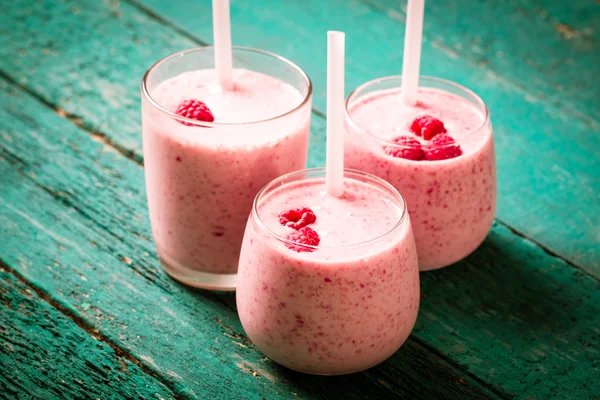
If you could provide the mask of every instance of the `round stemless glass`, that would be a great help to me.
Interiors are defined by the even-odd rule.
[[[312,180],[324,184],[325,170],[320,168],[295,172],[276,179],[260,191],[255,200],[245,233],[239,265],[239,281],[236,295],[239,317],[249,338],[269,358],[291,369],[311,374],[334,375],[357,372],[371,367],[387,359],[406,341],[416,321],[420,296],[417,254],[410,222],[403,198],[393,186],[379,178],[359,171],[345,170],[344,178],[347,183],[352,180],[364,183],[382,192],[400,212],[394,226],[381,236],[355,244],[332,247],[300,245],[270,230],[264,222],[260,206],[266,196],[285,196],[286,185]],[[296,251],[288,247],[302,248],[309,251]],[[373,212],[372,219],[383,217]]]
[[[239,123],[209,123],[181,117],[151,96],[159,84],[188,71],[214,69],[214,48],[203,47],[183,51],[164,58],[148,70],[142,81],[142,125],[146,186],[153,237],[162,264],[167,273],[179,281],[197,287],[220,290],[235,290],[239,254],[247,218],[255,195],[267,182],[285,173],[305,168],[307,155],[311,110],[312,84],[304,71],[290,61],[275,54],[260,50],[240,47],[233,47],[233,69],[242,68],[276,78],[290,85],[299,92],[301,99],[296,106],[282,114],[269,119]]]
[[[419,88],[435,89],[451,93],[467,101],[481,116],[481,124],[457,137],[457,143],[466,150],[460,157],[434,161],[416,161],[390,156],[395,152],[412,148],[382,139],[378,132],[369,131],[353,118],[353,109],[375,94],[390,91],[400,91],[401,76],[392,76],[378,79],[365,83],[349,95],[346,105],[345,167],[368,172],[388,181],[401,192],[406,199],[414,231],[421,270],[437,269],[454,263],[464,258],[476,249],[488,234],[494,219],[496,207],[496,168],[492,129],[486,105],[475,93],[453,82],[433,77],[420,77]]]

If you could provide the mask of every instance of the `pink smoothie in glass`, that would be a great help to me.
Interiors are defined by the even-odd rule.
[[[306,373],[330,375],[356,372],[378,364],[394,353],[406,340],[415,323],[419,304],[419,280],[416,250],[412,231],[402,198],[389,184],[367,174],[346,171],[344,196],[336,198],[326,193],[322,170],[310,170],[289,175],[276,181],[259,194],[247,226],[240,258],[237,306],[243,327],[253,343],[271,359],[289,368]],[[280,224],[279,213],[306,206],[314,212],[317,221],[307,225],[320,235],[320,243],[316,246],[304,246],[285,240],[295,229]]]
[[[150,94],[154,102],[174,113],[182,101],[194,98],[205,103],[214,115],[214,123],[202,127],[183,123],[166,114],[144,109],[143,126],[146,181],[151,223],[156,247],[167,272],[184,280],[198,273],[235,274],[245,226],[256,193],[268,182],[278,176],[305,167],[309,135],[310,105],[295,113],[289,113],[301,105],[305,98],[297,89],[279,79],[246,69],[233,69],[234,91],[224,91],[218,84],[215,69],[203,69],[183,73],[159,83]],[[291,114],[281,118],[274,118],[287,113]]]
[[[405,198],[413,226],[421,270],[436,269],[453,263],[465,257],[477,248],[489,232],[494,218],[496,206],[496,170],[492,132],[485,106],[478,97],[470,92],[461,93],[458,86],[446,81],[428,78],[440,88],[447,84],[456,94],[437,88],[420,87],[417,106],[408,106],[402,103],[398,88],[375,90],[363,95],[355,92],[348,100],[348,118],[345,148],[345,167],[369,172],[386,180],[396,187]],[[392,142],[398,136],[408,136],[418,141],[426,152],[434,149],[433,142],[411,132],[411,125],[414,119],[424,115],[429,115],[443,122],[446,132],[462,150],[462,154],[441,160],[414,160],[392,155],[410,148]]]

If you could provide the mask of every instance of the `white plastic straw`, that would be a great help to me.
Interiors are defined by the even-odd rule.
[[[212,4],[213,8],[213,28],[215,57],[215,66],[220,84],[224,90],[229,90],[233,89],[232,72],[232,49],[231,40],[230,17],[230,7],[229,0],[213,0]]]
[[[401,89],[401,98],[404,103],[408,105],[415,105],[417,101],[417,96],[420,68],[424,7],[425,0],[408,0],[403,60],[403,65]]]
[[[342,195],[344,190],[343,186],[344,168],[343,148],[344,130],[344,73],[345,51],[345,36],[344,32],[328,31],[328,41],[327,84],[327,126],[326,169],[326,185],[328,194],[334,196],[338,197]]]

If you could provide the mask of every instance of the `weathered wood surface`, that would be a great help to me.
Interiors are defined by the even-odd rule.
[[[169,279],[161,269],[150,240],[150,231],[144,195],[139,192],[143,186],[142,168],[101,142],[95,141],[85,132],[11,85],[1,81],[0,101],[8,106],[0,111],[0,132],[4,145],[0,169],[4,191],[0,205],[0,235],[5,239],[0,245],[1,259],[79,318],[137,359],[179,395],[204,398],[301,398],[360,399],[367,393],[375,398],[494,398],[495,395],[413,340],[384,365],[361,374],[329,380],[292,373],[272,363],[254,349],[245,336],[232,305],[233,297],[188,288]]]
[[[35,398],[40,399],[78,399],[91,398],[114,399],[176,399],[175,394],[124,355],[112,348],[98,337],[96,332],[89,332],[76,325],[70,317],[63,314],[43,299],[27,285],[0,266],[0,398],[13,399]]]
[[[140,9],[123,2],[17,1],[0,3],[1,73],[58,111],[58,115],[12,85],[0,81],[2,110],[0,115],[2,207],[0,222],[0,256],[3,261],[67,310],[130,354],[174,392],[184,397],[253,398],[319,397],[328,398],[398,397],[402,398],[471,397],[593,398],[598,389],[598,281],[542,250],[539,246],[498,224],[482,248],[452,269],[423,275],[423,302],[417,326],[408,344],[386,364],[363,374],[330,380],[291,373],[268,362],[247,343],[233,309],[233,298],[190,290],[173,282],[160,270],[150,238],[141,167],[117,153],[106,141],[133,158],[141,161],[139,123],[139,79],[146,68],[161,56],[196,44],[180,32],[184,28],[205,42],[211,41],[209,15],[187,7],[187,13],[171,14],[180,8],[159,9],[177,28],[168,27]],[[582,99],[569,94],[562,105],[538,97],[552,81],[533,83],[531,74],[517,85],[517,75],[488,79],[486,66],[445,55],[443,47],[427,36],[424,55],[431,53],[425,72],[455,79],[481,92],[492,108],[498,140],[502,219],[598,278],[597,238],[594,234],[599,215],[581,213],[598,205],[596,122],[573,113]],[[327,27],[347,29],[349,43],[363,43],[357,48],[349,47],[348,88],[378,75],[396,73],[397,53],[385,53],[373,45],[380,36],[399,49],[403,29],[394,13],[390,19],[378,11],[388,3],[374,2],[376,9],[351,1],[346,13],[334,8],[335,2],[320,2],[317,13],[310,2],[273,2],[258,15],[248,3],[233,2],[234,41],[279,52],[304,66],[318,86],[314,102],[318,110],[324,110],[324,32]],[[312,166],[323,163],[323,119],[315,114],[310,159]],[[590,76],[592,65],[579,76]],[[374,28],[369,31],[358,29],[365,24]],[[382,60],[374,66],[363,60]],[[562,127],[553,117],[567,120]],[[98,134],[79,130],[74,123]],[[145,5],[160,6],[158,2],[145,1]],[[541,152],[532,157],[531,147]],[[532,192],[545,189],[533,199]],[[230,382],[236,390],[227,392]]]
[[[423,73],[447,78],[461,83],[479,92],[491,108],[496,135],[499,177],[499,220],[586,271],[600,278],[600,257],[596,227],[600,224],[600,213],[587,212],[590,206],[600,207],[598,178],[600,140],[596,103],[583,101],[596,95],[597,85],[587,85],[585,100],[561,93],[561,102],[540,99],[547,97],[557,98],[555,89],[549,88],[544,74],[506,77],[500,73],[523,70],[523,60],[505,55],[506,63],[490,71],[473,57],[447,53],[458,41],[446,44],[440,41],[446,34],[447,25],[433,25],[425,37],[423,52]],[[146,69],[159,58],[172,52],[211,41],[210,0],[181,0],[175,8],[167,2],[145,0],[142,4],[177,25],[176,31],[126,2],[39,1],[34,4],[21,0],[2,4],[6,12],[0,13],[0,27],[7,44],[0,51],[5,63],[2,70],[45,100],[75,116],[81,117],[85,126],[106,136],[116,147],[141,160],[141,139],[139,123],[139,80]],[[232,3],[233,35],[237,44],[261,47],[277,52],[295,61],[308,71],[315,84],[315,108],[324,111],[325,75],[325,29],[332,28],[346,29],[348,43],[347,90],[369,79],[397,73],[400,69],[403,27],[400,21],[375,7],[356,1],[341,0],[322,2],[317,0],[283,2],[271,0],[260,8],[247,1]],[[324,121],[317,115],[313,116],[315,126],[309,159],[312,166],[323,161],[322,135]],[[540,53],[540,64],[557,64],[568,51],[558,32],[551,42],[556,51]],[[578,75],[592,82],[597,74],[597,62],[577,70]],[[489,5],[487,19],[492,7],[507,18],[513,10]],[[573,114],[574,107],[562,105],[571,102],[590,113]],[[489,34],[487,24],[477,25],[477,35]],[[511,45],[520,38],[508,33],[504,39]],[[581,40],[596,43],[596,35],[587,33]],[[542,80],[529,94],[528,84]],[[583,54],[593,60],[600,51]],[[532,35],[530,41],[542,40],[547,37]],[[180,33],[185,28],[195,40]],[[499,59],[488,49],[487,58]]]
[[[305,386],[288,381],[287,374],[248,348],[236,315],[221,303],[232,305],[232,296],[216,297],[175,284],[161,271],[153,251],[144,194],[142,168],[101,142],[93,141],[88,134],[11,85],[3,84],[0,100],[9,106],[0,112],[0,129],[5,147],[1,153],[12,169],[2,174],[9,191],[4,195],[3,236],[7,238],[1,253],[4,260],[97,329],[168,379],[181,376],[180,384],[198,395],[209,379],[232,379],[253,392],[267,393],[266,388],[244,375],[254,372],[275,380],[273,396],[282,387],[300,394]],[[500,226],[496,226],[492,235],[475,255],[449,270],[422,275],[423,302],[413,338],[492,387],[496,393],[515,395],[527,392],[534,397],[550,396],[556,389],[587,396],[594,388],[585,383],[599,371],[593,356],[598,351],[596,317],[600,283]],[[386,392],[392,383],[381,384],[374,378],[381,374],[398,377],[398,393],[405,393],[405,382],[423,380],[431,389],[452,390],[444,378],[437,387],[431,380],[442,363],[412,341],[408,349],[419,349],[407,363],[405,349],[379,369],[347,380],[357,389]],[[219,371],[190,369],[189,365],[200,365],[208,358],[211,366],[219,365]],[[343,386],[341,378],[331,390],[330,397]],[[24,248],[18,245],[29,237],[37,239]],[[212,343],[212,352],[200,348],[206,342]],[[10,180],[6,177],[14,170],[19,172]],[[412,371],[419,359],[420,370]],[[477,393],[477,385],[466,393]],[[40,210],[30,204],[44,204]]]

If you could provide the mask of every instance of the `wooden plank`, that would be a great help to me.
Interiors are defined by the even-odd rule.
[[[253,393],[265,389],[237,376],[248,371],[226,368],[235,363],[260,367],[262,375],[275,377],[277,387],[284,391],[305,389],[336,398],[337,393],[363,393],[368,390],[383,394],[402,393],[407,382],[418,379],[432,386],[423,393],[459,390],[435,370],[448,368],[439,359],[402,350],[379,370],[341,380],[331,387],[316,379],[286,373],[247,348],[238,319],[230,308],[223,308],[208,294],[183,287],[168,280],[160,269],[149,240],[150,232],[144,194],[135,191],[143,186],[142,169],[101,143],[93,141],[84,133],[11,86],[5,84],[0,103],[11,105],[0,113],[0,133],[5,144],[2,154],[21,174],[6,184],[6,222],[0,222],[10,240],[3,249],[18,249],[18,253],[2,250],[0,254],[37,285],[41,285],[116,342],[143,360],[150,356],[161,372],[174,371],[195,388],[201,387],[201,378],[223,379],[208,371],[189,371],[189,365],[197,365],[207,358]],[[493,387],[497,393],[515,395],[526,393],[535,398],[559,397],[566,393],[585,398],[594,391],[599,366],[594,362],[599,350],[596,324],[600,290],[600,282],[574,269],[497,224],[490,237],[474,255],[456,266],[440,272],[422,274],[423,297],[419,319],[412,337]],[[187,353],[188,349],[199,347],[203,341],[210,342],[217,356],[203,350]],[[390,393],[376,382],[380,376],[393,388]],[[33,190],[29,179],[48,194],[44,196]],[[154,340],[151,344],[134,339],[137,335]],[[465,378],[473,397],[477,386]],[[72,208],[64,210],[57,205],[55,198]],[[230,330],[214,323],[218,316]],[[82,309],[81,303],[92,304],[89,310]],[[230,304],[232,297],[226,296],[220,299]],[[33,244],[26,240],[31,237],[37,238]],[[426,389],[417,385],[415,392]],[[125,334],[119,324],[127,326]],[[72,242],[60,243],[65,237]]]
[[[413,340],[383,365],[364,373],[330,380],[292,373],[267,360],[249,342],[231,304],[233,297],[188,288],[169,279],[160,267],[151,242],[143,185],[143,169],[86,133],[18,89],[0,81],[0,131],[3,145],[0,164],[3,193],[0,199],[0,236],[6,239],[0,243],[0,258],[88,325],[128,352],[180,394],[211,398],[301,398],[360,399],[367,393],[377,398],[497,398],[493,394]]]
[[[117,398],[175,399],[176,395],[152,376],[144,372],[138,365],[122,355],[116,353],[109,345],[78,326],[69,318],[51,306],[27,285],[0,266],[0,371],[0,398],[23,399],[28,398],[49,399]]]
[[[141,159],[141,139],[139,123],[139,81],[145,69],[161,56],[198,44],[126,3],[79,2],[72,0],[59,3],[48,0],[32,3],[21,0],[2,3],[4,13],[0,13],[0,31],[8,44],[0,49],[3,71],[48,102],[78,117],[85,127],[99,132],[118,148]],[[496,133],[499,174],[499,219],[558,255],[600,278],[600,257],[595,229],[600,223],[600,214],[586,211],[600,207],[600,183],[593,174],[600,169],[598,153],[600,139],[597,122],[573,118],[568,111],[537,99],[501,76],[446,53],[427,39],[424,44],[424,73],[441,76],[460,82],[478,91],[491,107]],[[278,2],[272,0],[262,8],[243,2],[234,2],[232,9],[235,43],[268,48],[292,59],[307,69],[315,84],[315,107],[324,111],[325,55],[324,27],[345,29],[348,36],[347,85],[349,89],[371,78],[397,73],[400,69],[402,30],[400,23],[359,2],[333,1]],[[155,0],[146,0],[145,4],[150,5],[195,35],[208,41],[211,37],[210,13],[205,13],[210,1],[180,1],[177,8]],[[309,159],[311,165],[321,164],[323,159],[322,133],[323,120],[315,116]],[[105,51],[88,51],[91,47]]]

